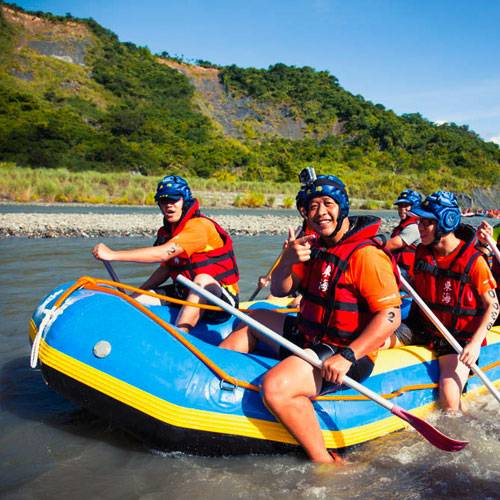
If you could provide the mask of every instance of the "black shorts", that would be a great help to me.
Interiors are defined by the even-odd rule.
[[[155,290],[158,294],[167,295],[167,296],[182,300],[186,300],[189,292],[188,288],[185,287],[176,282],[156,289]],[[225,287],[214,285],[214,289],[209,289],[210,284],[207,288],[219,298],[233,307],[238,308],[239,304],[239,296],[231,294]],[[232,315],[222,310],[203,310],[203,320],[212,324],[217,324],[222,323],[229,319]],[[170,305],[170,302],[161,300],[161,305]]]
[[[404,345],[422,345],[427,346],[435,352],[437,357],[452,354],[457,354],[455,350],[447,340],[443,337],[432,337],[415,329],[411,329],[407,324],[402,323],[395,332],[395,334],[399,341]],[[456,339],[463,349],[468,342]]]
[[[353,362],[346,375],[358,382],[362,381],[369,377],[374,367],[374,363],[367,355]],[[305,342],[304,336],[300,333],[297,327],[297,316],[286,316],[283,328],[283,337],[302,348],[304,348]],[[323,343],[317,343],[307,347],[315,352],[319,359],[323,362],[337,353],[340,348],[331,344]],[[338,390],[344,386],[323,380],[320,393],[331,392]],[[293,353],[284,348],[280,348],[280,359],[284,359]]]
[[[453,354],[458,355],[458,354],[448,341],[443,337],[440,338],[436,337],[433,338],[430,346],[436,354],[438,358],[442,356]],[[467,341],[463,341],[456,339],[462,348],[466,346],[468,342]],[[479,361],[479,358],[476,362],[476,365]]]
[[[417,329],[411,327],[406,323],[402,322],[399,327],[395,330],[394,334],[403,345],[430,345],[431,338],[427,335],[418,331]]]

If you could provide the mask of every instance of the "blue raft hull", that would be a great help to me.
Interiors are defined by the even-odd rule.
[[[297,445],[296,441],[265,407],[257,389],[265,372],[278,362],[263,351],[259,354],[244,354],[221,349],[216,346],[234,327],[234,319],[219,325],[200,324],[190,335],[174,330],[175,336],[162,325],[162,320],[171,328],[178,310],[171,306],[151,306],[146,309],[154,314],[153,319],[122,297],[99,291],[78,289],[65,300],[51,319],[42,323],[47,313],[70,285],[63,285],[50,293],[38,306],[30,323],[30,338],[42,333],[38,357],[43,376],[49,386],[77,404],[129,431],[154,448],[212,454],[272,452],[284,450]],[[393,402],[421,417],[434,409],[437,395],[438,364],[429,349],[412,346],[380,352],[373,374],[364,384],[372,390],[392,398]],[[316,398],[314,405],[327,446],[336,449],[364,442],[403,428],[405,423],[378,405],[361,397],[352,389],[342,388],[338,391]],[[489,334],[489,345],[481,349],[480,364],[493,382],[499,383],[500,330]],[[469,381],[467,390],[471,395],[485,390],[475,375]],[[97,358],[94,347],[105,340],[111,349],[108,355]],[[252,304],[253,308],[276,307],[265,301]]]

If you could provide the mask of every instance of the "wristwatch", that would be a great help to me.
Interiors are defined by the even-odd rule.
[[[353,351],[350,347],[344,347],[340,349],[339,349],[338,353],[348,361],[349,361],[353,363],[357,360]]]

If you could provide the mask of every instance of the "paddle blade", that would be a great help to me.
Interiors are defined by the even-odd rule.
[[[459,451],[465,447],[468,443],[468,441],[462,441],[453,439],[443,434],[433,426],[424,420],[411,414],[399,406],[394,405],[390,411],[394,414],[407,422],[432,444],[439,449],[450,452],[454,452]]]

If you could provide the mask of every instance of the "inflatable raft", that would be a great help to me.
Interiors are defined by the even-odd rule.
[[[206,454],[254,453],[283,451],[297,445],[296,441],[265,407],[259,393],[259,385],[265,372],[277,362],[264,350],[249,355],[218,348],[218,342],[232,330],[236,319],[215,326],[203,322],[189,334],[179,331],[173,326],[178,309],[178,305],[144,306],[116,289],[113,282],[84,277],[75,282],[58,287],[40,302],[30,322],[30,336],[32,343],[32,367],[38,363],[47,385],[78,405],[123,428],[156,449],[185,451]],[[373,375],[363,384],[421,418],[434,408],[437,395],[438,364],[429,349],[411,346],[379,352]],[[341,388],[335,392],[318,396],[314,403],[327,447],[337,449],[364,442],[404,428],[405,422],[349,388]],[[481,351],[479,365],[496,385],[500,382],[500,329],[489,333],[488,344]],[[478,377],[474,376],[468,381],[467,394],[474,394],[485,391]],[[276,308],[280,305],[266,301],[251,303],[250,308]],[[293,313],[284,307],[283,314]]]

